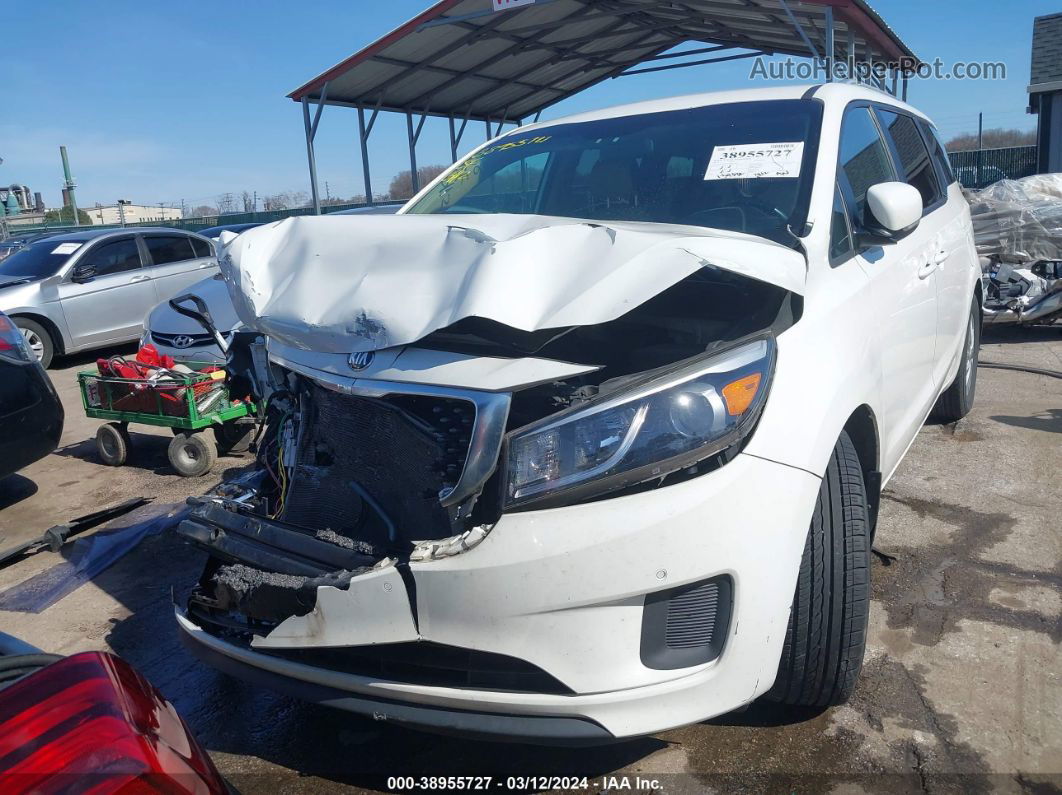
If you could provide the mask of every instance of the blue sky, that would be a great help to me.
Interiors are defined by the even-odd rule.
[[[58,146],[68,146],[81,207],[127,198],[137,203],[210,203],[222,192],[308,190],[301,111],[285,94],[427,7],[427,0],[306,0],[302,3],[261,0],[257,2],[83,2],[48,0],[4,5],[4,54],[0,85],[4,111],[0,120],[0,185],[16,182],[42,192],[48,206],[59,205],[62,177]],[[945,138],[976,129],[977,111],[984,111],[986,127],[1034,128],[1036,118],[1025,114],[1032,17],[1058,11],[1058,0],[875,0],[873,5],[922,59],[1004,61],[1009,69],[1006,81],[914,82],[909,99],[935,119]],[[543,118],[652,97],[747,86],[751,60],[611,80],[549,109]],[[333,196],[361,193],[362,181],[354,110],[326,107],[318,135],[318,170]],[[383,113],[371,140],[373,189],[385,189],[393,173],[408,167],[404,119]],[[417,151],[419,164],[448,161],[446,122],[429,119]],[[465,134],[468,145],[481,141],[483,127]]]

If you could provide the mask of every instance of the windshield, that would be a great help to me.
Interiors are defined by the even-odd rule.
[[[406,212],[419,214],[508,213],[549,215],[605,221],[643,221],[697,225],[754,234],[788,244],[793,240],[786,228],[800,229],[806,219],[822,106],[813,100],[775,100],[718,105],[550,126],[507,136],[465,158]]]
[[[20,279],[39,280],[55,275],[74,252],[84,244],[80,241],[59,241],[44,239],[19,250],[0,261],[0,283]]]

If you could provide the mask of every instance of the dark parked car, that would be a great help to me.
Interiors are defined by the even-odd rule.
[[[215,242],[219,239],[222,232],[227,231],[238,234],[249,229],[262,225],[263,222],[252,222],[250,223],[245,223],[221,225],[210,227],[200,230],[196,230],[197,233]]]
[[[49,378],[17,327],[6,315],[0,312],[0,477],[5,477],[49,454],[58,444],[63,428],[64,412],[57,394]]]
[[[9,237],[9,238],[0,241],[0,260],[4,259],[32,243],[50,236],[57,233],[51,232],[44,232],[27,235]]]

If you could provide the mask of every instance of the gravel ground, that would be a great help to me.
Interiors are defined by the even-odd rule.
[[[593,791],[623,789],[605,775],[639,777],[666,792],[751,791],[1062,791],[1062,539],[1058,517],[1062,512],[1062,380],[982,368],[974,413],[956,426],[925,426],[885,493],[877,538],[869,639],[864,673],[849,705],[796,715],[758,704],[743,713],[614,746],[575,750],[496,745],[406,731],[254,689],[202,667],[179,646],[172,618],[171,588],[183,589],[199,575],[201,556],[168,534],[150,538],[117,564],[41,614],[0,612],[0,628],[52,652],[111,649],[135,663],[174,703],[225,774],[243,791],[320,792],[384,787],[387,775],[586,775]],[[0,484],[0,532],[5,544],[37,534],[50,525],[126,498],[145,495],[165,504],[205,490],[248,459],[222,458],[211,475],[191,481],[172,474],[165,459],[166,432],[135,433],[136,456],[131,465],[116,471],[95,462],[91,437],[97,424],[82,417],[73,374],[88,358],[51,372],[69,412],[59,451]],[[986,332],[981,358],[1062,370],[1062,329]],[[0,572],[0,590],[54,565],[57,557],[44,553]]]

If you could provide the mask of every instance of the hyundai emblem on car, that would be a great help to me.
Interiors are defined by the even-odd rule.
[[[178,335],[173,338],[172,343],[173,347],[180,349],[186,348],[192,345],[194,341],[192,337],[187,335]]]

